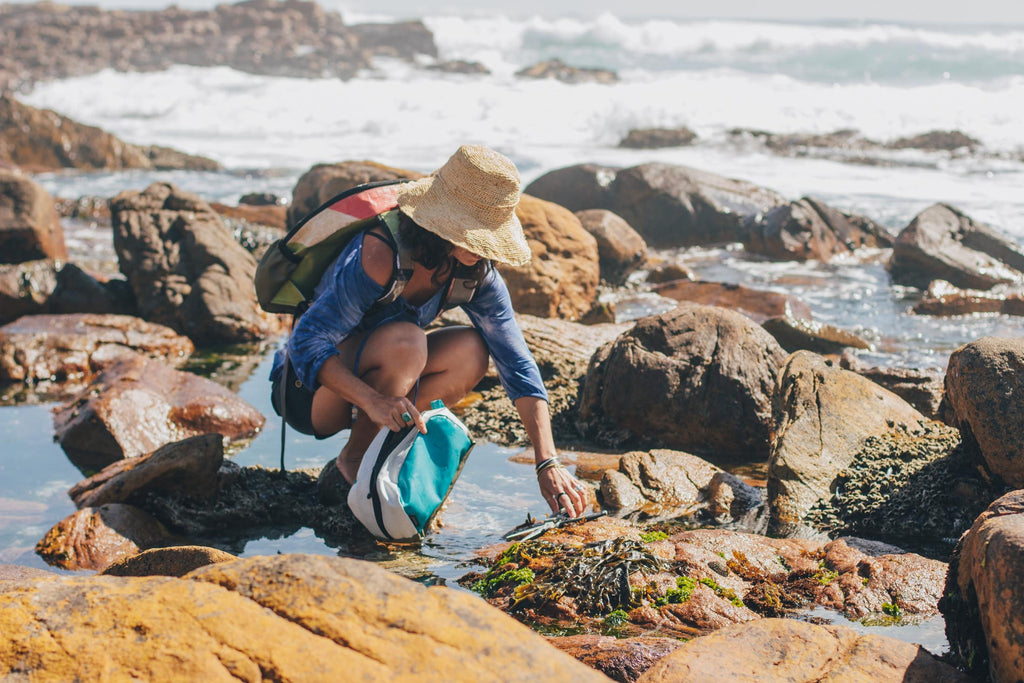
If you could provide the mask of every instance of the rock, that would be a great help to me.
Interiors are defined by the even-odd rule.
[[[807,350],[821,354],[837,354],[848,348],[863,349],[871,349],[871,344],[854,334],[829,324],[808,320],[810,319],[784,316],[779,316],[764,320],[761,324],[779,343],[787,351]]]
[[[51,196],[41,185],[15,171],[0,169],[0,263],[20,263],[42,259],[66,260],[68,255],[64,239],[64,233]]]
[[[122,71],[151,71],[165,69],[174,64],[197,66],[224,66],[250,73],[299,78],[349,78],[370,65],[373,54],[409,59],[414,53],[437,54],[431,35],[420,22],[398,22],[386,25],[346,26],[338,12],[329,12],[311,1],[273,2],[254,0],[195,11],[174,7],[153,11],[103,11],[94,7],[26,6],[5,11],[1,17],[11,36],[0,48],[0,92],[28,88],[36,81],[81,76],[112,68]]]
[[[659,128],[631,129],[625,138],[620,141],[619,147],[635,149],[650,149],[687,146],[697,139],[696,133],[685,127],[680,128]]]
[[[987,225],[973,220],[954,207],[944,204],[936,204],[920,212],[897,237],[889,265],[894,282],[924,289],[932,280],[942,279],[959,288],[986,290],[1002,283],[1020,283],[1024,277],[1024,254],[1019,245]]]
[[[89,569],[102,570],[114,562],[136,554],[142,550],[174,543],[169,531],[148,513],[134,506],[121,504],[112,504],[94,508],[84,508],[74,513],[51,528],[36,546],[36,551],[49,565],[69,570]]]
[[[921,315],[944,316],[958,316],[979,313],[997,313],[1005,315],[1024,315],[1024,292],[1019,284],[997,285],[986,291],[960,289],[943,280],[935,280],[930,283],[921,300],[912,307],[912,312]]]
[[[605,69],[569,66],[560,59],[550,59],[522,69],[516,72],[515,76],[534,79],[543,79],[552,78],[567,83],[588,83],[611,84],[618,82],[618,75],[613,71]]]
[[[625,474],[616,470],[608,470],[603,475],[600,482],[599,495],[602,506],[613,511],[628,510],[635,510],[641,508],[647,501],[637,485]]]
[[[35,315],[23,317],[0,328],[0,381],[33,381],[76,378],[93,374],[103,369],[123,353],[140,353],[152,358],[160,358],[173,365],[180,365],[195,351],[192,342],[169,328],[128,316],[83,314]]]
[[[778,375],[778,385],[772,400],[773,434],[767,481],[771,528],[778,534],[792,533],[801,525],[808,510],[819,501],[828,497],[837,475],[848,466],[869,437],[882,435],[902,425],[908,432],[914,432],[926,418],[899,397],[855,373],[837,367],[816,354],[799,351],[789,356]]]
[[[21,583],[0,602],[0,626],[6,636],[0,644],[0,676],[14,671],[66,680],[92,680],[109,671],[128,671],[143,680],[220,680],[227,676],[243,680],[261,680],[269,675],[282,682],[341,680],[395,680],[427,677],[456,681],[483,680],[499,670],[506,681],[549,679],[596,681],[608,679],[549,645],[545,639],[469,595],[443,587],[428,588],[364,561],[324,556],[286,555],[244,559],[205,566],[181,578],[163,576],[136,578],[67,576]],[[41,637],[32,624],[49,623],[53,637]]]
[[[673,263],[667,263],[656,266],[648,274],[647,281],[656,284],[668,283],[677,280],[683,280],[696,281],[697,277],[691,270],[679,264]]]
[[[878,148],[880,143],[864,138],[859,131],[852,129],[841,129],[825,134],[814,133],[810,134],[802,133],[776,134],[764,131],[744,129],[731,129],[728,133],[731,137],[739,139],[749,138],[763,142],[766,147],[774,152],[792,156],[808,156],[811,151],[817,149],[832,149],[848,152],[863,152]]]
[[[973,152],[982,146],[980,141],[956,130],[946,131],[936,130],[914,136],[900,138],[887,145],[895,149],[920,149],[932,151],[952,151],[962,150]]]
[[[51,261],[39,260],[17,264],[0,264],[0,323],[10,322],[24,315],[34,315],[48,312],[48,302],[56,286],[59,266]]]
[[[1024,668],[1024,592],[1021,587],[1020,569],[1024,558],[1024,492],[1019,490],[1007,494],[994,502],[979,516],[970,529],[960,540],[951,560],[944,598],[939,605],[946,619],[946,631],[954,661],[980,677],[995,681],[1018,681]]]
[[[1024,487],[1024,446],[1016,436],[1024,426],[1024,376],[1020,373],[1024,362],[1024,344],[1020,338],[986,337],[960,347],[950,356],[945,379],[945,399],[952,412],[952,425],[958,428],[966,444],[978,449],[989,471],[1013,487]]]
[[[100,170],[143,169],[212,171],[220,169],[220,164],[210,159],[186,154],[165,147],[141,146],[127,143],[96,127],[84,125],[51,110],[39,110],[23,104],[8,95],[0,96],[0,160],[7,160],[30,172],[44,172],[70,168],[85,170]]]
[[[244,206],[282,206],[286,204],[286,200],[271,192],[252,192],[244,194],[239,198],[238,203],[239,207]]]
[[[56,576],[55,573],[40,569],[15,565],[0,564],[0,595],[4,592],[7,586],[17,586],[22,582],[27,580],[51,578]]]
[[[812,198],[805,197],[798,201],[774,208],[762,215],[756,213],[748,223],[749,233],[744,240],[744,247],[749,251],[782,260],[817,260],[828,263],[834,255],[853,253],[863,247],[892,247],[893,240],[885,228],[862,216],[840,211]]]
[[[287,207],[275,204],[265,205],[254,205],[241,203],[237,206],[230,206],[218,203],[212,203],[211,208],[224,218],[245,223],[272,227],[281,230],[285,229],[287,222]],[[283,233],[279,233],[276,237],[283,237]]]
[[[450,73],[470,75],[486,75],[491,73],[487,67],[480,63],[475,61],[459,60],[446,60],[427,65],[425,68],[432,71],[438,71],[444,73]]]
[[[780,680],[805,682],[820,681],[854,681],[859,680],[898,683],[908,681],[940,683],[967,682],[971,679],[933,656],[920,646],[880,635],[861,635],[847,626],[825,626],[785,619],[762,619],[725,628],[715,633],[688,641],[672,653],[657,662],[638,679],[639,683],[652,683],[713,680]]]
[[[724,471],[719,471],[714,474],[706,488],[707,512],[716,522],[725,523],[742,520],[753,512],[761,509],[766,501],[762,490],[748,484],[735,475]]]
[[[659,163],[651,163],[619,171],[610,185],[611,201],[607,208],[621,216],[652,246],[660,248],[716,244],[742,241],[745,237],[744,222],[747,218],[785,204],[785,199],[776,193],[749,183],[682,166]]]
[[[556,204],[528,196],[523,196],[516,210],[532,253],[532,261],[522,267],[515,267],[499,264],[498,268],[508,285],[514,308],[517,312],[542,317],[556,317],[567,320],[576,320],[587,312],[596,300],[600,270],[597,243],[570,211]]]
[[[609,209],[612,201],[610,187],[619,169],[595,164],[580,164],[550,171],[540,176],[524,188],[524,193],[532,196],[559,204],[574,212],[592,209]]]
[[[808,305],[794,296],[770,291],[753,289],[746,286],[730,283],[707,282],[684,279],[662,283],[651,289],[661,296],[685,302],[731,309],[743,314],[755,322],[762,323],[770,318],[782,316],[810,319],[813,315]]]
[[[654,637],[641,637],[621,639],[609,636],[589,635],[550,637],[549,642],[559,649],[616,681],[631,683],[657,661],[669,654],[682,645],[681,641],[672,638]]]
[[[292,200],[287,210],[287,226],[289,230],[307,215],[340,193],[362,184],[387,180],[408,179],[416,180],[424,176],[420,173],[392,167],[370,161],[347,161],[334,164],[317,164],[300,177],[293,191]]]
[[[166,445],[150,453],[114,462],[95,475],[73,486],[68,493],[78,508],[97,507],[105,504],[130,502],[140,499],[150,492],[178,492],[196,499],[212,499],[218,488],[218,472],[223,462],[224,450],[222,437],[218,434],[203,434]]]
[[[280,322],[259,308],[252,283],[256,265],[254,257],[237,243],[221,220],[206,202],[167,183],[154,183],[143,192],[124,191],[111,201],[114,242],[121,270],[132,286],[142,318],[165,325],[189,336],[197,345],[259,341],[281,331]]]
[[[602,496],[608,491],[605,506],[617,510],[644,507],[649,513],[654,509],[666,516],[677,516],[682,510],[692,514],[692,508],[703,501],[704,495],[712,479],[721,469],[686,452],[657,449],[647,452],[637,451],[625,454],[620,460],[618,472],[607,471],[601,483]],[[634,489],[639,495],[639,501],[626,507],[621,502],[632,502]]]
[[[939,419],[939,407],[943,396],[944,373],[939,369],[932,370],[903,367],[869,367],[847,350],[840,355],[840,367],[857,373],[901,397],[926,417],[933,420]]]
[[[122,559],[106,567],[101,573],[108,576],[130,577],[162,576],[181,577],[196,569],[213,564],[233,561],[239,559],[235,556],[217,549],[204,546],[180,546],[169,548],[159,548],[146,550],[136,555]]]
[[[627,276],[639,268],[647,259],[647,247],[642,237],[620,217],[609,211],[598,209],[578,211],[576,215],[584,229],[597,240],[601,278],[609,283],[619,285],[624,283]]]
[[[581,432],[603,443],[646,439],[667,447],[694,452],[713,460],[713,455],[742,455],[753,460],[768,455],[771,404],[777,370],[786,355],[766,331],[738,313],[714,307],[682,304],[663,315],[642,318],[632,329],[596,352],[580,388],[578,421]]]
[[[170,443],[201,434],[217,433],[231,442],[251,438],[262,428],[265,418],[258,411],[232,392],[211,381],[140,356],[120,358],[105,370],[76,398],[54,411],[55,438],[76,465],[84,469],[100,469],[120,459],[136,457]]]

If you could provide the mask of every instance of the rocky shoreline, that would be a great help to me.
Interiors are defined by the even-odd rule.
[[[1016,436],[1024,429],[1024,341],[1012,337],[970,340],[950,356],[944,377],[923,370],[867,368],[843,351],[867,344],[848,331],[819,323],[796,297],[696,279],[677,264],[657,263],[653,249],[734,244],[762,259],[823,262],[885,251],[892,282],[928,293],[922,316],[990,310],[994,300],[1011,312],[1024,287],[1024,250],[1007,236],[946,203],[926,208],[895,236],[868,218],[697,169],[660,163],[618,168],[583,163],[544,174],[527,187],[518,213],[537,259],[522,268],[503,268],[524,333],[549,387],[556,441],[574,461],[602,518],[549,531],[535,540],[480,549],[480,564],[460,581],[491,604],[453,588],[419,586],[361,560],[309,556],[234,558],[249,539],[310,529],[341,554],[361,558],[378,548],[349,514],[334,468],[287,472],[234,465],[228,456],[261,429],[266,417],[243,400],[230,380],[214,382],[187,369],[195,352],[237,343],[249,369],[287,329],[287,321],[260,311],[250,286],[257,256],[287,227],[326,198],[361,182],[417,175],[365,160],[317,165],[299,179],[290,202],[215,206],[168,183],[59,207],[30,175],[45,168],[156,168],[160,155],[3,99],[18,125],[0,129],[0,385],[26,395],[59,396],[53,436],[85,478],[68,493],[78,510],[39,539],[38,555],[70,576],[0,565],[0,677],[93,678],[112,669],[155,680],[222,675],[285,680],[432,675],[466,681],[502,671],[508,681],[553,676],[622,681],[695,680],[717,675],[777,676],[780,660],[793,680],[1016,680],[1024,671],[1019,564],[1024,453]],[[42,40],[64,26],[108,32],[121,69],[163,68],[167,63],[215,63],[290,75],[349,75],[374,54],[430,53],[421,26],[350,28],[310,3],[253,1],[205,12],[128,13],[45,5],[3,6],[4,18],[36,26],[21,37]],[[951,651],[945,658],[891,638],[801,620],[815,606],[874,624],[944,615]],[[476,438],[502,445],[526,445],[514,409],[492,374],[457,408]],[[102,272],[70,262],[60,217],[75,213],[109,224],[117,264]],[[599,295],[627,283],[679,301],[666,312],[621,324]],[[28,70],[0,52],[7,89],[112,64],[110,53],[74,67],[70,58]],[[254,59],[284,31],[310,33],[310,51],[287,58]],[[152,22],[180,28],[156,40],[147,58],[123,46]],[[221,39],[200,55],[183,35],[209,38],[215,26]],[[734,473],[736,462],[757,465],[756,477]],[[437,324],[466,322],[452,313]],[[45,622],[52,639],[34,633]]]

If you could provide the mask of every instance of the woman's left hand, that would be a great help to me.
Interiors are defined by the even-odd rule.
[[[537,475],[541,493],[551,508],[552,512],[557,513],[563,508],[570,517],[582,515],[586,508],[587,500],[585,493],[585,487],[581,484],[563,467],[558,466],[545,469]]]

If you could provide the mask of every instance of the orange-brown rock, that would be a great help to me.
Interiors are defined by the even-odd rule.
[[[1018,490],[1007,494],[995,501],[976,520],[971,529],[962,536],[951,558],[945,596],[940,606],[946,618],[946,631],[952,654],[959,663],[980,676],[987,674],[990,680],[1000,683],[1011,683],[1020,680],[1024,667],[1024,589],[1020,569],[1024,564],[1024,491]]]
[[[335,196],[352,188],[366,183],[402,179],[420,179],[424,174],[412,171],[393,167],[371,161],[347,161],[331,164],[317,164],[300,177],[293,190],[291,203],[287,209],[287,227],[291,228],[311,212]]]
[[[287,207],[279,205],[254,205],[240,204],[236,206],[231,206],[215,202],[210,205],[221,217],[246,221],[246,222],[278,228],[284,230],[287,224]]]
[[[550,643],[578,660],[618,681],[625,683],[634,681],[655,662],[682,646],[682,641],[673,638],[657,637],[616,638],[610,636],[588,635],[549,637]]]
[[[55,437],[74,462],[83,469],[100,469],[115,461],[151,452],[166,444],[201,434],[215,433],[234,441],[252,438],[266,422],[264,416],[234,393],[214,382],[189,373],[176,370],[162,363],[136,355],[119,359],[104,371],[78,396],[56,410],[54,415]]]
[[[939,419],[939,409],[943,394],[944,372],[938,368],[930,369],[921,369],[906,367],[876,367],[868,366],[849,351],[845,351],[840,357],[840,367],[853,371],[896,394],[902,398],[928,418],[935,420]]]
[[[607,471],[601,481],[601,494],[606,506],[616,509],[626,509],[644,507],[645,512],[674,510],[678,512],[689,512],[706,499],[706,491],[712,479],[721,469],[689,453],[664,449],[656,449],[648,452],[631,452],[622,456],[617,471]]]
[[[800,350],[789,356],[779,373],[778,385],[772,401],[774,427],[767,483],[772,528],[779,534],[793,533],[803,522],[804,516],[814,504],[830,495],[830,488],[837,475],[848,466],[869,437],[883,434],[901,426],[911,432],[927,419],[901,398],[857,374],[840,368],[815,353]]]
[[[662,296],[681,301],[710,306],[716,306],[738,311],[760,324],[770,318],[781,316],[810,319],[812,314],[808,305],[793,296],[770,291],[753,289],[739,284],[681,280],[674,280],[654,287],[653,291]]]
[[[68,255],[65,243],[63,230],[52,197],[42,186],[19,172],[0,168],[0,263],[19,263],[42,259],[66,260]]]
[[[196,569],[212,564],[237,560],[236,556],[218,549],[204,546],[177,546],[168,548],[156,548],[143,551],[137,554],[120,560],[106,567],[101,573],[108,576],[134,577],[153,576],[162,576],[181,577]]]
[[[212,498],[217,489],[218,481],[217,473],[223,461],[223,439],[219,434],[211,433],[192,437],[166,445],[150,453],[117,461],[107,466],[100,472],[73,486],[68,493],[78,508],[97,507],[104,504],[129,502],[150,492],[177,492],[199,500]]]
[[[25,316],[0,328],[0,381],[36,381],[54,378],[65,379],[91,375],[103,369],[124,353],[138,353],[176,365],[183,363],[195,349],[191,340],[162,325],[153,324],[132,316],[87,314]]]
[[[986,337],[961,346],[950,356],[945,379],[945,400],[952,413],[952,425],[958,428],[965,442],[979,451],[988,469],[1009,485],[1015,487],[1024,486],[1024,444],[1018,436],[1024,428],[1024,374],[1020,371],[1024,363],[1024,342],[1019,338]]]
[[[647,259],[647,247],[642,237],[620,217],[609,211],[600,208],[575,212],[584,229],[594,237],[597,242],[601,278],[609,283],[622,284],[628,275],[639,268]]]
[[[60,267],[56,262],[47,260],[38,260],[17,264],[0,264],[0,324],[13,321],[24,315],[35,315],[49,312],[49,300],[56,287],[58,274]]]
[[[762,326],[788,351],[807,350],[822,354],[837,354],[847,348],[870,349],[871,345],[865,340],[850,332],[829,324],[806,319],[786,316],[768,318],[762,322]]]
[[[913,313],[921,315],[944,316],[970,315],[976,313],[1000,313],[1006,315],[1024,315],[1024,296],[1019,283],[1008,285],[996,285],[987,291],[960,289],[942,280],[935,280],[929,284],[928,288],[921,300],[912,307]]]
[[[134,145],[123,141],[99,128],[82,124],[51,110],[40,110],[23,104],[8,95],[0,96],[0,160],[9,161],[28,171],[41,172],[70,168],[86,170],[157,169],[217,170],[221,165],[210,159],[186,154],[164,147]]]
[[[851,628],[839,626],[822,626],[787,619],[764,619],[735,625],[690,641],[652,666],[638,681],[642,683],[675,683],[719,680],[740,681],[777,680],[798,683],[871,681],[881,683],[965,683],[971,679],[949,665],[941,662],[921,647],[885,636],[859,634]]]
[[[211,680],[277,680],[282,682],[416,680],[478,681],[493,678],[496,672],[509,681],[556,680],[607,681],[605,677],[548,644],[545,639],[473,597],[444,587],[428,588],[363,561],[323,556],[286,555],[245,559],[205,566],[181,578],[64,577],[22,582],[14,589],[0,593],[0,678],[16,673],[41,681],[95,680],[119,671],[147,681]],[[39,634],[38,623],[47,623],[46,633]]]
[[[522,225],[532,253],[532,262],[520,267],[499,265],[499,270],[507,282],[514,307],[517,312],[548,318],[555,317],[568,320],[577,320],[589,310],[596,300],[600,269],[596,239],[585,231],[573,212],[553,203],[524,195],[517,208],[516,213]]]
[[[114,562],[137,554],[142,550],[173,543],[173,537],[161,523],[140,508],[122,504],[113,504],[79,510],[52,527],[36,546],[36,552],[50,565],[69,570],[87,569],[102,570]]]

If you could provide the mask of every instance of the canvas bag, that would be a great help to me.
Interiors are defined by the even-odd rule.
[[[422,414],[428,433],[422,435],[414,425],[396,432],[383,427],[368,448],[361,462],[356,480],[348,494],[348,504],[352,512],[368,531],[379,539],[394,542],[415,542],[421,540],[453,487],[474,444],[465,425],[438,399]]]

